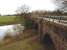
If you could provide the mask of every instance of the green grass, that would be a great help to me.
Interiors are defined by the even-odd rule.
[[[16,22],[16,16],[0,16],[0,25],[11,24],[17,23]]]

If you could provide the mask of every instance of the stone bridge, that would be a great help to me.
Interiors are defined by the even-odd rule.
[[[38,24],[38,31],[40,38],[40,42],[45,43],[47,43],[47,45],[54,45],[52,46],[56,49],[53,50],[67,50],[67,26],[65,26],[61,24],[53,22],[50,21],[42,18],[31,18],[35,21],[34,22]],[[34,23],[34,25],[35,25],[35,24]],[[51,39],[51,40],[50,41],[50,39]],[[50,43],[52,44],[49,44]]]

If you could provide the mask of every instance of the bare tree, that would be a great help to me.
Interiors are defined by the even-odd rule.
[[[29,7],[26,5],[22,5],[20,8],[19,6],[16,12],[19,14],[28,13],[29,11]]]
[[[29,8],[27,5],[23,5],[20,7],[18,7],[17,11],[16,9],[17,14],[17,18],[22,25],[24,18],[26,18],[28,16]]]
[[[63,11],[67,11],[67,0],[53,0],[54,4],[56,5],[58,10]]]
[[[18,11],[16,11],[19,16],[18,18],[20,23],[21,24],[25,26],[25,28],[30,27],[31,27],[32,23],[31,18],[31,13],[28,11],[30,10],[29,6],[25,5],[23,5],[16,10]]]

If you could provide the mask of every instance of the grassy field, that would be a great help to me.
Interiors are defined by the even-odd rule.
[[[17,23],[16,22],[16,16],[0,16],[0,25],[11,24]]]

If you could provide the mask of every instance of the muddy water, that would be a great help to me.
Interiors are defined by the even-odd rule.
[[[11,36],[15,36],[17,33],[18,35],[21,30],[24,30],[24,26],[21,26],[21,24],[13,24],[15,25],[10,25],[0,26],[0,40],[3,40],[6,35],[9,34]]]

